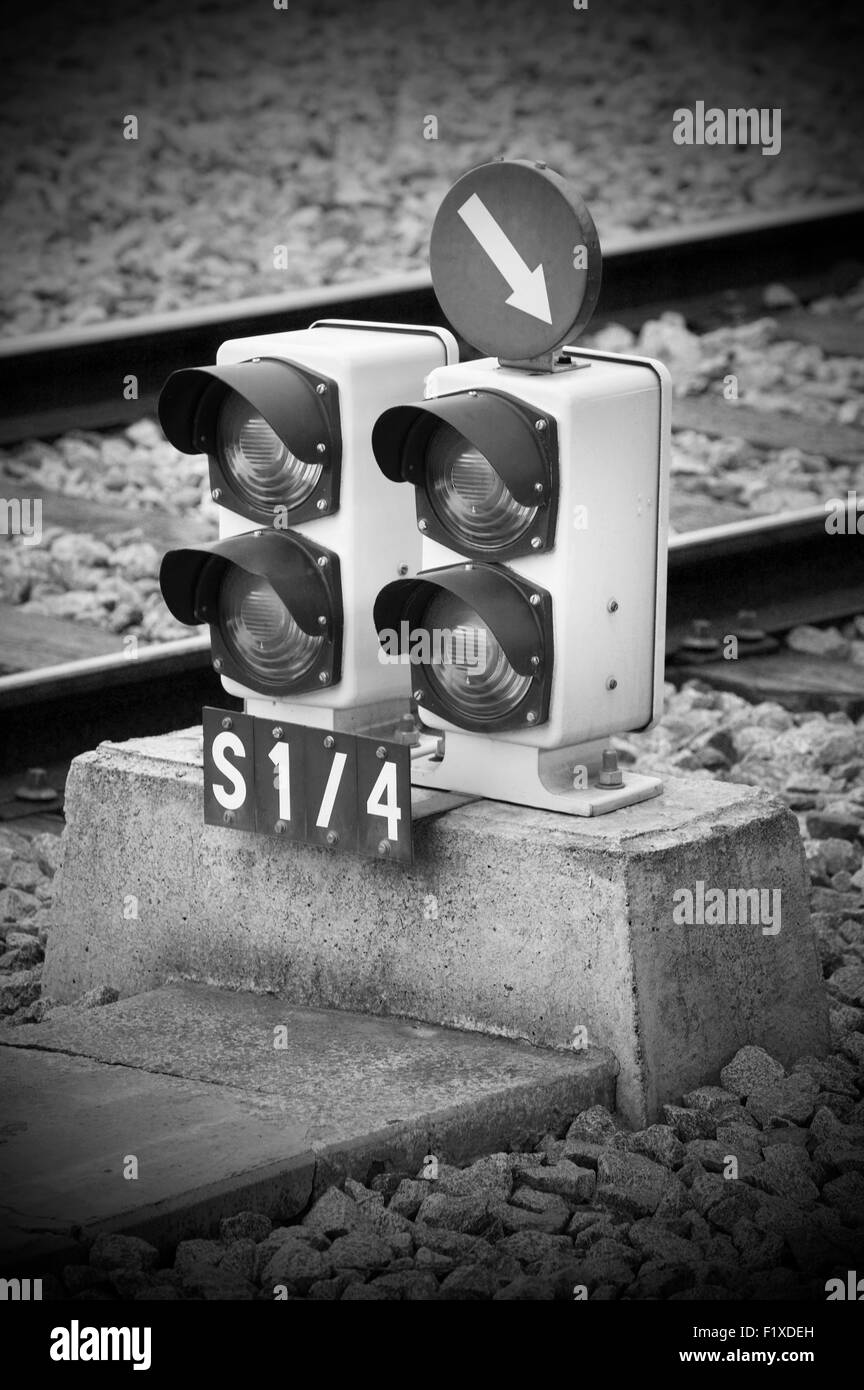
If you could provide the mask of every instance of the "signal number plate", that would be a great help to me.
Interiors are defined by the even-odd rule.
[[[356,852],[377,858],[408,863],[412,861],[410,751],[407,746],[374,737],[335,733],[207,707],[203,710],[204,814],[205,824],[266,834],[317,845],[332,851]]]

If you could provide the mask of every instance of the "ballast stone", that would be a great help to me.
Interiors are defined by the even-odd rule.
[[[809,923],[804,862],[796,820],[784,805],[752,787],[709,780],[668,780],[662,796],[608,816],[586,820],[483,800],[416,823],[414,864],[408,869],[276,839],[203,825],[201,728],[119,744],[106,743],[74,760],[67,787],[64,857],[58,876],[42,988],[61,1003],[105,984],[128,996],[177,978],[275,993],[294,1005],[394,1015],[571,1050],[578,1040],[610,1049],[619,1061],[618,1106],[637,1128],[662,1118],[661,1106],[710,1081],[745,1044],[759,1045],[789,1068],[798,1056],[824,1054],[830,1039],[816,947]],[[698,901],[700,884],[725,895],[755,888],[781,897],[781,929],[767,933],[755,921],[718,926],[674,916],[676,890],[687,889]],[[714,1135],[687,1132],[670,1120],[682,1140]]]

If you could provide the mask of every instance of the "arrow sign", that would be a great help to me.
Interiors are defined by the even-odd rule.
[[[458,210],[458,214],[513,291],[506,301],[508,305],[551,325],[552,320],[542,262],[532,271],[478,195],[474,192]]]

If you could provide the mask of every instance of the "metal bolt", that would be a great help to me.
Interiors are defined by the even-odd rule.
[[[318,682],[322,684],[327,684],[329,680],[329,674],[325,671],[321,671],[318,676]]]
[[[545,161],[541,161],[537,160],[539,161],[535,161],[535,167],[539,169],[545,169],[547,166]]]
[[[323,569],[327,566],[328,560],[326,556],[319,556],[317,559],[317,563],[318,567]]]
[[[327,390],[326,384],[320,381],[316,386],[316,390],[317,394],[321,395],[326,394]]]
[[[261,538],[265,534],[263,530],[260,529],[254,532],[255,538]]]
[[[540,604],[541,600],[541,596],[536,593],[532,593],[529,598],[529,602],[532,606],[536,606]]]
[[[530,724],[536,723],[537,716],[534,711],[529,711],[526,715],[526,722]]]
[[[327,627],[327,619],[325,615],[319,615],[317,621],[319,626],[323,627]]]
[[[540,537],[533,537],[530,542],[531,548],[534,549],[538,549],[542,546],[542,541]]]
[[[408,564],[404,563],[400,563],[397,567],[397,573],[401,576],[408,574],[409,570]]]
[[[699,618],[694,618],[691,623],[690,630],[683,639],[681,644],[684,649],[699,652],[713,652],[719,647],[719,641],[711,634],[711,626],[707,619]]]
[[[214,670],[219,671],[222,669],[223,663],[221,659],[217,657],[213,661],[213,666]]]
[[[48,781],[46,769],[39,767],[27,768],[24,784],[18,787],[15,793],[16,799],[37,803],[46,803],[55,799],[58,794]]]
[[[542,482],[537,482],[534,486],[534,492],[541,495],[544,491],[544,486]]]
[[[272,730],[272,734],[273,738],[278,740],[282,738],[284,730],[283,730],[282,726],[275,726]]]
[[[607,612],[614,613],[618,611],[619,606],[618,602],[615,598],[611,598],[607,604]]]
[[[277,834],[283,834],[288,828],[287,822],[281,819],[275,823],[274,828]]]
[[[415,701],[420,702],[424,699],[424,694],[422,690],[415,690],[413,693],[413,697]]]
[[[224,717],[221,722],[221,727],[226,730],[229,730],[233,728],[233,720],[229,717]]]
[[[533,655],[530,659],[530,665],[535,669],[540,666],[540,659],[538,655]]]
[[[222,492],[221,488],[217,487],[211,490],[211,496],[214,501],[218,501],[222,497]]]
[[[327,831],[326,842],[329,846],[335,846],[339,840],[339,836],[337,832],[333,830]]]
[[[226,825],[230,825],[234,823],[234,814],[231,810],[226,810],[223,814],[223,821]]]
[[[378,856],[383,858],[389,856],[391,852],[391,846],[388,840],[382,840],[378,842],[377,851]]]
[[[326,735],[323,741],[323,746],[327,749],[332,749],[335,745],[335,739],[330,735]]]
[[[326,451],[326,444],[323,442],[318,442],[316,445],[316,452],[319,454],[324,454]]]
[[[428,523],[424,518],[420,518],[417,523],[419,531],[424,532],[427,530]]]
[[[327,504],[326,500],[322,498],[317,501],[316,506],[317,510],[322,512],[327,509]]]
[[[546,419],[542,418],[538,418],[535,422],[535,430],[539,432],[545,431],[547,427],[547,423]]]
[[[604,749],[602,753],[602,761],[601,768],[598,778],[598,785],[604,787],[621,787],[623,783],[623,775],[619,768],[617,752],[613,749]]]
[[[380,760],[384,760],[386,757],[386,749],[383,745],[379,745],[376,749],[376,757]]]
[[[767,635],[766,631],[759,625],[756,612],[748,609],[739,610],[736,626],[736,634],[740,640],[753,643],[763,641]]]
[[[609,677],[606,682],[606,688],[611,691],[616,689],[618,684],[617,679],[613,677]]]

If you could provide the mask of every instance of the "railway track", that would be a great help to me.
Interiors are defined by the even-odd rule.
[[[214,359],[218,343],[229,337],[305,326],[318,316],[443,323],[428,276],[417,274],[387,281],[306,292],[0,344],[0,444],[31,437],[48,439],[68,429],[127,425],[154,412],[159,391],[170,370]],[[61,768],[78,752],[103,738],[120,738],[196,722],[202,704],[227,698],[209,666],[209,641],[201,634],[176,642],[136,646],[83,623],[19,614],[13,606],[0,606],[4,656],[0,660],[0,763],[18,769],[37,763]],[[851,288],[864,274],[864,199],[765,217],[630,239],[605,248],[603,289],[592,332],[613,320],[633,329],[666,310],[679,310],[697,332],[764,314],[762,294],[767,283],[782,281],[801,301]],[[699,672],[739,689],[741,665],[710,659],[718,654],[692,641],[694,620],[711,635],[744,631],[740,611],[754,611],[767,640],[802,622],[834,621],[864,611],[864,565],[856,538],[853,500],[846,540],[826,532],[824,508],[705,529],[701,510],[679,498],[676,535],[670,541],[668,655],[677,673]],[[715,436],[733,434],[763,448],[796,447],[826,456],[833,464],[864,463],[864,429],[851,425],[814,423],[790,414],[758,410],[707,395],[675,398],[672,426]],[[829,354],[864,357],[864,322],[843,314],[817,315],[795,308],[774,313],[791,341],[815,344]],[[97,535],[130,526],[130,511],[58,493],[43,495],[43,524]],[[151,511],[135,518],[158,550],[190,537],[201,524]],[[847,707],[864,706],[861,675],[819,670],[828,704],[841,686]],[[7,499],[26,494],[26,486],[0,473],[0,494]],[[124,399],[123,382],[131,374],[137,379],[138,399]],[[766,648],[749,638],[749,669]],[[768,672],[763,689],[770,694],[778,680]]]

